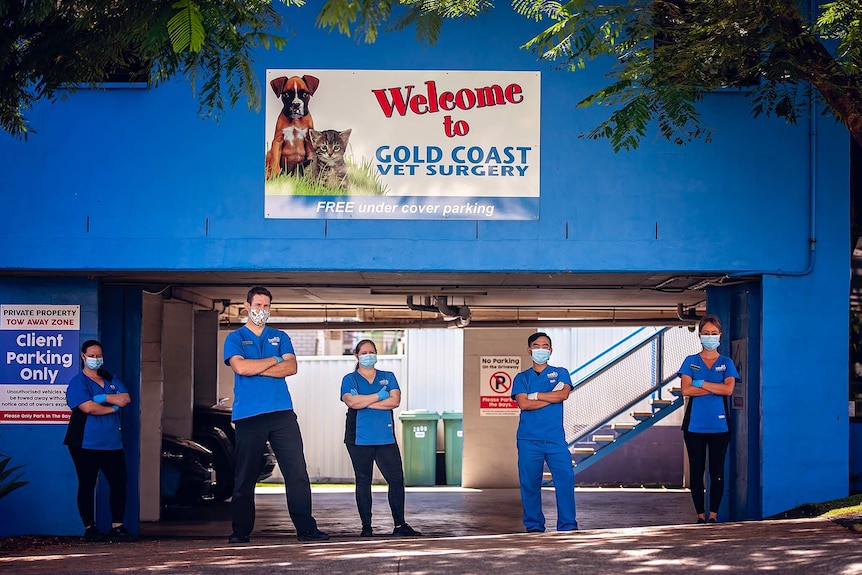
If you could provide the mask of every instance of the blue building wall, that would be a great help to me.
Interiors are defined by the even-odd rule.
[[[762,439],[753,516],[768,516],[800,503],[845,496],[848,488],[847,344],[848,270],[848,138],[845,128],[823,119],[796,127],[768,119],[752,120],[742,94],[716,92],[702,102],[703,117],[715,130],[712,143],[677,147],[649,135],[635,153],[614,154],[607,143],[577,138],[606,117],[607,109],[575,109],[575,103],[603,83],[601,64],[576,73],[556,70],[517,48],[536,26],[504,10],[471,23],[449,23],[438,46],[428,50],[415,45],[411,32],[387,35],[371,46],[315,29],[313,9],[288,10],[295,33],[284,51],[260,51],[255,72],[263,80],[266,68],[317,69],[539,70],[542,74],[541,155],[541,212],[537,221],[439,221],[275,220],[263,218],[263,143],[269,130],[260,114],[237,107],[216,123],[196,118],[197,103],[185,84],[173,82],[152,90],[84,90],[55,105],[39,103],[30,115],[37,132],[25,143],[0,134],[0,157],[4,157],[4,203],[9,214],[0,231],[0,270],[188,270],[472,272],[726,272],[737,277],[762,276],[762,317],[748,319],[762,324],[758,358],[755,396],[761,398],[758,436]],[[45,279],[1,280],[3,303],[27,300],[26,294],[54,297],[59,284]],[[94,313],[98,306],[80,288],[62,293]],[[10,431],[14,436],[41,433],[35,425]],[[362,240],[370,247],[357,256]],[[5,440],[11,425],[0,427]]]

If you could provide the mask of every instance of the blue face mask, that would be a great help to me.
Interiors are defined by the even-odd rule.
[[[712,351],[718,348],[720,343],[720,335],[702,335],[700,338],[702,346],[708,351]]]
[[[547,349],[531,349],[531,354],[533,361],[537,364],[545,364],[549,359],[551,355],[551,351]]]
[[[94,358],[87,357],[85,360],[85,364],[89,369],[96,370],[103,366],[104,361],[103,358]]]
[[[359,364],[363,367],[368,368],[372,367],[376,364],[377,360],[377,354],[365,354],[359,356],[358,359]]]

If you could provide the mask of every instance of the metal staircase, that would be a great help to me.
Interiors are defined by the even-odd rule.
[[[696,352],[699,348],[697,335],[683,327],[667,327],[656,331],[653,335],[631,347],[597,369],[573,382],[575,387],[564,405],[564,426],[576,474],[612,453],[625,443],[636,437],[681,407],[683,403],[677,372],[686,356]]]

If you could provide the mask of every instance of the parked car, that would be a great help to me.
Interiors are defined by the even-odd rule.
[[[231,420],[232,408],[222,405],[214,406],[195,406],[193,412],[193,439],[211,451],[216,480],[213,492],[213,501],[223,501],[231,497],[234,485],[234,473],[236,462],[235,448],[236,444],[235,430]],[[275,465],[275,457],[268,441],[261,456],[261,468],[257,481],[263,481],[272,475]]]
[[[161,467],[160,471],[161,503],[163,507],[172,506],[189,507],[203,501],[213,500],[216,483],[216,475],[213,465],[213,453],[202,445],[189,439],[165,434],[162,438]]]

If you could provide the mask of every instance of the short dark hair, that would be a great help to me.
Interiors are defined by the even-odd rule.
[[[528,347],[540,337],[544,337],[548,339],[550,344],[552,345],[551,339],[546,333],[542,332],[537,332],[530,335],[527,341]]]
[[[268,297],[271,303],[273,298],[271,292],[266,288],[262,286],[255,286],[250,289],[247,295],[247,302],[251,305],[254,295],[264,295]]]
[[[714,324],[718,328],[719,332],[723,332],[721,323],[719,319],[716,315],[710,314],[705,314],[701,319],[698,325],[698,332],[701,332],[706,323],[710,323]]]

